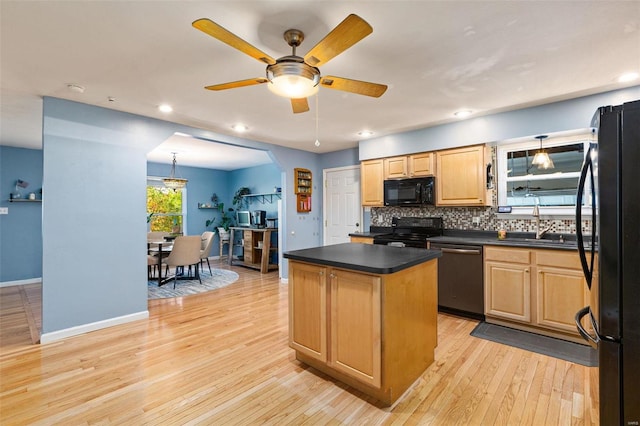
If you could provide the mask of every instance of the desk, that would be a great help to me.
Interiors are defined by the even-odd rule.
[[[279,268],[277,263],[270,263],[271,252],[277,252],[278,248],[271,245],[271,239],[272,233],[278,233],[278,228],[256,228],[230,227],[230,244],[228,261],[229,265],[237,264],[255,269],[259,269],[262,274]],[[233,259],[233,249],[236,245],[234,235],[237,230],[243,233],[242,245],[244,252],[243,260]]]
[[[148,240],[147,243],[149,252],[152,244],[158,246],[158,254],[157,256],[158,260],[157,264],[158,270],[158,285],[159,287],[164,284],[162,281],[162,258],[164,254],[171,252],[173,241],[157,240]],[[163,250],[163,245],[165,246]]]

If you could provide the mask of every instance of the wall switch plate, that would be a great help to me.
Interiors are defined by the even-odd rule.
[[[480,223],[480,217],[476,217],[478,216],[472,218],[472,223],[475,225],[479,225]]]
[[[4,215],[8,214],[8,207],[0,207],[0,214]]]

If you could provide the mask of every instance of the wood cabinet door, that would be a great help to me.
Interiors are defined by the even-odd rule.
[[[331,329],[329,366],[362,382],[377,388],[381,387],[381,277],[340,270],[332,270],[330,275],[331,289],[330,317]]]
[[[437,175],[436,184],[437,188],[436,193],[437,205],[448,205],[471,206],[485,205],[486,201],[484,145],[440,151],[436,152],[436,165]]]
[[[434,175],[433,158],[433,153],[429,152],[430,153],[422,153],[418,154],[410,155],[408,159],[409,165],[409,175],[413,177],[430,176]]]
[[[374,160],[368,160],[361,162],[361,201],[363,206],[382,206],[384,201],[383,194],[384,170],[384,159],[376,159]]]
[[[512,320],[527,322],[531,322],[531,299],[530,288],[531,284],[530,269],[529,265],[522,264],[485,261],[485,307],[486,315]]]
[[[409,176],[408,169],[408,162],[406,156],[400,156],[398,157],[392,157],[384,159],[384,168],[385,172],[384,177],[386,179],[390,179],[407,177]]]
[[[575,313],[588,304],[589,295],[585,279],[581,270],[564,269],[542,266],[537,266],[537,283],[536,324],[542,326],[578,335],[574,319]]]
[[[289,290],[289,346],[294,349],[308,356],[323,362],[327,362],[327,291],[326,268],[314,265],[290,261]]]

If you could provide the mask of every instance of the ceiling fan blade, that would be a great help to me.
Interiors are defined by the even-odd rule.
[[[294,113],[300,113],[309,111],[309,107],[307,98],[298,98],[296,99],[292,98],[291,100],[292,108]]]
[[[231,82],[221,84],[206,86],[205,89],[216,91],[229,89],[241,87],[250,86],[265,83],[269,81],[265,78],[253,78],[249,79]]]
[[[267,64],[275,64],[275,59],[255,47],[239,37],[212,21],[206,18],[196,20],[192,23],[193,27],[200,30],[205,33],[256,59]]]
[[[321,79],[320,83],[322,87],[339,90],[372,97],[379,97],[384,94],[387,88],[387,85],[349,79],[333,76],[326,76]]]
[[[373,29],[368,23],[355,14],[351,14],[346,18],[309,51],[304,57],[305,62],[310,65],[316,67],[327,62],[372,33]]]

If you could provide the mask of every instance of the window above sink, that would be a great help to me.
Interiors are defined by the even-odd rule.
[[[555,167],[544,169],[532,164],[534,155],[541,149],[540,139],[533,137],[511,141],[506,141],[498,145],[496,153],[498,179],[498,204],[502,206],[513,206],[512,215],[531,215],[536,204],[540,206],[540,214],[547,216],[575,216],[576,192],[581,169],[589,144],[593,141],[590,128],[570,134],[555,134],[543,140],[542,149],[548,153]],[[584,205],[584,214],[590,213],[592,200],[586,195]],[[590,194],[586,189],[585,194]]]

